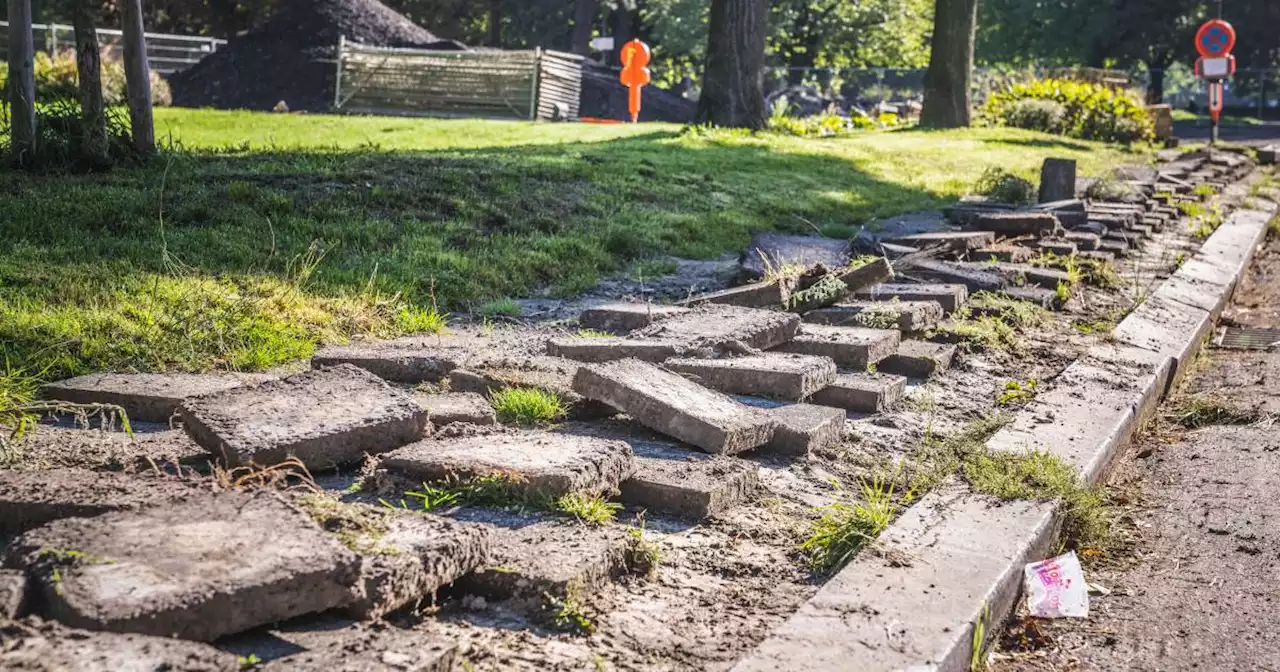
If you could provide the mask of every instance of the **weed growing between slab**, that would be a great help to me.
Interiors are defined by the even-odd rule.
[[[37,555],[39,560],[49,565],[51,571],[50,576],[56,594],[62,595],[64,591],[62,570],[82,565],[115,564],[115,560],[77,550],[69,549],[47,548],[41,548]]]
[[[899,508],[899,504],[894,501],[894,484],[892,479],[877,476],[871,479],[863,479],[860,484],[861,500],[851,504],[840,502],[825,507],[823,516],[812,524],[806,539],[801,542],[800,549],[807,555],[811,568],[821,573],[833,573],[843,567],[867,544],[875,540],[884,529],[891,523]]]
[[[604,331],[593,329],[579,329],[577,335],[582,338],[590,338],[594,339],[603,338],[612,338],[614,334]]]
[[[490,400],[500,422],[524,427],[543,426],[560,421],[566,416],[567,409],[559,396],[551,392],[535,388],[510,387],[491,393]]]
[[[399,555],[400,549],[383,541],[390,528],[388,523],[389,511],[362,504],[345,503],[332,496],[318,493],[306,494],[298,500],[299,507],[342,544],[354,552],[364,555]]]
[[[662,559],[661,552],[657,544],[646,537],[646,523],[642,514],[637,516],[638,526],[633,526],[628,529],[628,541],[624,561],[629,572],[651,579],[655,576]]]
[[[581,636],[589,635],[595,632],[595,624],[588,614],[584,605],[577,596],[577,590],[568,590],[563,598],[556,597],[548,593],[544,593],[545,602],[543,609],[549,616],[549,622],[556,628],[568,633]]]
[[[1003,407],[1024,405],[1031,402],[1036,396],[1038,388],[1038,380],[1031,378],[1023,382],[1012,380],[1006,382],[1003,389],[996,400],[997,405]]]
[[[602,525],[613,521],[617,513],[622,508],[620,504],[609,502],[599,495],[586,495],[579,493],[570,493],[557,498],[553,503],[553,508],[557,511],[573,517],[580,522],[592,525]]]
[[[1037,304],[996,293],[981,291],[973,294],[968,303],[953,313],[949,322],[938,329],[971,350],[1017,350],[1020,346],[1018,332],[1023,329],[1033,329],[1045,325],[1049,319],[1049,312]]]
[[[1060,501],[1063,520],[1060,537],[1063,547],[1069,549],[1098,548],[1106,544],[1109,531],[1109,521],[1101,488],[1089,488],[1081,484],[1075,469],[1061,458],[1042,451],[1034,451],[1018,454],[982,450],[966,458],[962,473],[975,491],[1008,500]]]
[[[491,507],[520,511],[536,511],[560,514],[590,525],[603,525],[613,521],[621,505],[609,501],[601,494],[570,493],[556,497],[529,491],[520,487],[515,477],[502,473],[470,478],[463,478],[453,475],[442,481],[424,482],[417,490],[405,490],[397,504],[380,498],[380,503],[386,508],[428,512],[467,506]]]
[[[280,489],[301,488],[317,494],[322,490],[315,482],[305,465],[298,459],[292,457],[273,465],[264,465],[250,464],[228,469],[215,464],[212,473],[214,484],[220,489],[226,490],[257,489]]]

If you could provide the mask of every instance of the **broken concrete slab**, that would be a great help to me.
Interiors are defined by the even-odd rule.
[[[1070,275],[1064,271],[1051,268],[1021,264],[966,262],[961,262],[962,266],[976,270],[982,269],[986,272],[997,275],[1003,279],[1005,286],[1022,287],[1029,284],[1049,289],[1056,289],[1060,283],[1072,284]]]
[[[312,471],[359,461],[364,455],[381,453],[421,438],[429,422],[426,410],[404,392],[398,391],[370,372],[345,363],[339,366],[310,371],[251,387],[238,388],[185,401],[180,408],[185,430],[195,441],[233,467],[252,463],[267,466],[295,457]]]
[[[268,632],[279,648],[287,648],[290,653],[281,657],[267,658],[251,648],[247,651],[264,659],[264,663],[254,668],[266,672],[452,672],[457,656],[457,645],[448,640],[421,632],[390,627],[375,629],[359,624],[351,624],[344,628],[337,622],[320,632],[298,633],[298,626],[290,622]]]
[[[1127,240],[1122,239],[1104,238],[1099,245],[1098,252],[1103,252],[1110,253],[1121,258],[1129,256],[1131,247]]]
[[[906,376],[910,378],[927,379],[950,368],[957,350],[956,344],[938,343],[916,340],[903,340],[899,345],[898,351],[878,364],[876,369],[886,373]]]
[[[635,333],[636,337],[678,341],[689,347],[702,347],[715,348],[728,344],[738,343],[760,350],[770,349],[793,338],[799,328],[800,316],[788,313],[723,305],[700,306],[689,313],[671,318]]]
[[[763,450],[784,455],[805,456],[817,451],[825,450],[840,443],[843,438],[846,416],[846,409],[810,404],[794,404],[765,410],[777,423],[773,437]]]
[[[903,397],[907,380],[904,376],[881,373],[852,373],[839,375],[833,384],[814,394],[809,400],[814,404],[862,413],[879,413],[890,409],[896,405]]]
[[[1032,235],[1042,237],[1052,236],[1063,227],[1054,213],[1035,211],[1020,211],[1018,212],[1000,212],[984,213],[972,219],[971,228],[994,232],[1003,236],[1011,236]]]
[[[807,268],[819,264],[828,269],[839,269],[849,262],[849,244],[848,240],[769,233],[756,233],[739,260],[745,278],[757,279],[784,269],[800,267]]]
[[[582,366],[574,379],[574,389],[584,396],[610,405],[630,415],[641,424],[712,453],[732,454],[760,446],[768,441],[773,431],[773,423],[757,410],[743,405],[721,393],[707,389],[679,375],[638,360],[624,360],[617,362]]]
[[[1036,252],[1027,246],[1006,244],[999,246],[984,248],[976,250],[969,255],[970,259],[981,262],[988,262],[992,261],[1018,263],[1029,261],[1036,256]]]
[[[580,363],[556,357],[526,357],[479,360],[470,363],[467,368],[454,369],[449,378],[449,386],[452,391],[479,394],[488,398],[495,392],[510,388],[538,389],[557,396],[567,408],[568,418],[581,420],[596,419],[615,415],[617,411],[609,406],[585,399],[572,390],[572,381]]]
[[[493,525],[490,559],[476,571],[460,579],[456,584],[459,590],[488,598],[531,603],[537,607],[545,606],[548,597],[558,601],[568,597],[583,602],[626,568],[627,533],[619,526],[585,526],[575,521],[550,518],[526,512],[465,507],[453,514],[456,519]]]
[[[920,233],[892,238],[886,242],[922,249],[939,247],[954,252],[962,253],[994,244],[996,236],[992,231],[949,231],[943,232]]]
[[[142,423],[132,424],[132,436],[121,428],[76,426],[73,422],[59,425],[39,424],[27,428],[22,440],[23,448],[16,456],[12,468],[27,471],[66,468],[135,472],[163,471],[169,473],[188,470],[207,471],[213,456],[197,444],[181,429],[155,429]]]
[[[662,319],[687,313],[688,309],[683,307],[648,303],[611,303],[586,309],[580,315],[578,320],[581,327],[615,333],[625,333],[646,327]]]
[[[736,306],[747,308],[774,309],[782,307],[788,295],[786,287],[779,281],[771,280],[747,284],[713,292],[698,295],[678,302],[681,307],[693,307],[710,304],[716,304]]]
[[[1091,251],[1099,249],[1101,241],[1101,236],[1092,233],[1081,231],[1074,231],[1065,233],[1065,239],[1070,242],[1075,244],[1078,250],[1083,251]]]
[[[855,297],[862,300],[881,301],[899,300],[904,302],[913,301],[934,301],[940,304],[946,313],[952,313],[964,304],[968,297],[968,289],[962,284],[921,284],[883,283],[855,293]]]
[[[840,303],[830,307],[807,312],[802,318],[806,323],[886,329],[894,328],[907,333],[924,331],[936,325],[943,315],[942,305],[935,301],[855,301]]]
[[[901,275],[933,282],[964,285],[970,292],[983,291],[997,291],[1007,283],[997,274],[984,270],[981,264],[968,264],[930,260],[918,260],[912,262],[909,267],[901,268]]]
[[[209,482],[196,477],[180,478],[148,473],[135,475],[111,471],[91,471],[75,467],[42,471],[0,471],[0,536],[14,535],[63,518],[91,517],[114,511],[132,510],[200,495],[210,489]]]
[[[700,454],[673,444],[651,441],[632,440],[631,445],[636,457],[636,473],[620,484],[621,499],[626,505],[687,520],[700,520],[720,514],[751,499],[755,494],[758,483],[759,467],[752,462],[729,456]]]
[[[0,624],[0,639],[5,645],[0,648],[0,669],[16,672],[148,672],[166,670],[189,672],[239,672],[242,668],[234,654],[225,652],[206,644],[168,638],[75,630],[49,621],[30,620]]]
[[[0,570],[0,621],[13,620],[24,615],[27,604],[28,581],[25,572],[17,570]]]
[[[1041,239],[1031,244],[1031,247],[1042,252],[1046,252],[1061,256],[1070,256],[1078,253],[1078,248],[1075,242],[1068,240],[1055,240]]]
[[[779,347],[778,351],[831,358],[841,368],[862,370],[894,353],[902,336],[897,330],[806,324],[794,340]]]
[[[849,292],[857,292],[869,287],[890,281],[894,278],[894,270],[886,258],[879,258],[871,262],[850,268],[836,271],[835,275],[845,284]]]
[[[108,513],[92,518],[61,519],[25,533],[12,543],[6,565],[26,567],[38,595],[37,608],[44,614],[74,627],[207,641],[263,625],[344,605],[359,575],[359,558],[272,492],[253,494],[227,492],[140,510]]]
[[[459,422],[482,426],[496,424],[495,412],[489,402],[479,394],[463,392],[437,394],[416,394],[415,399],[428,411],[430,424],[437,428]]]
[[[829,358],[784,354],[775,352],[723,359],[705,359],[679,358],[668,360],[662,365],[667,369],[689,376],[704,386],[730,394],[756,395],[791,400],[799,400],[830,384],[836,377],[836,363]]]
[[[653,362],[660,362],[676,355],[681,347],[680,342],[659,340],[626,338],[562,337],[550,339],[547,343],[547,354],[554,356],[584,362],[595,363],[628,359],[636,359]]]
[[[405,478],[416,481],[439,481],[455,477],[466,480],[495,475],[507,477],[512,488],[525,493],[556,497],[570,493],[595,493],[611,491],[634,470],[630,447],[624,442],[545,431],[523,431],[487,435],[423,441],[397,449],[385,455],[381,462],[382,467]]]
[[[432,347],[420,341],[361,345],[331,346],[322,349],[312,356],[311,365],[314,370],[347,364],[368,371],[387,381],[411,384],[442,381],[453,370],[463,365],[477,353],[467,349],[454,346]]]
[[[1000,293],[1012,298],[1032,303],[1047,309],[1062,309],[1064,302],[1055,289],[1034,286],[1004,288]]]
[[[181,373],[141,374],[101,373],[82,376],[44,385],[39,392],[43,398],[81,404],[110,404],[122,407],[131,421],[167,423],[184,399],[205,395],[247,385],[253,385],[275,379],[274,376],[262,374],[185,374]]]

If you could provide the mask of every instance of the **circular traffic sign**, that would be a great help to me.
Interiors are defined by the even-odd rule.
[[[637,39],[633,39],[623,45],[620,51],[619,59],[625,68],[642,68],[648,65],[651,59],[651,52],[649,46],[645,43]]]
[[[1198,31],[1195,38],[1197,51],[1205,58],[1220,58],[1230,53],[1236,42],[1236,33],[1230,23],[1220,19],[1213,19],[1202,25]]]

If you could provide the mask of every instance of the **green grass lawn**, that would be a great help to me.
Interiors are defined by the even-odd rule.
[[[369,118],[157,109],[157,134],[172,147],[149,165],[102,174],[54,176],[0,172],[0,353],[10,370],[45,378],[103,369],[258,369],[308,354],[316,343],[364,333],[390,335],[431,326],[430,305],[457,312],[490,300],[544,292],[568,295],[588,288],[601,277],[659,254],[707,257],[742,248],[754,230],[769,229],[847,236],[873,217],[939,206],[962,196],[985,169],[996,165],[1033,178],[1046,155],[1077,158],[1083,175],[1151,158],[1143,153],[1009,129],[877,132],[841,139],[810,139],[717,132],[684,132],[675,125],[603,125]]]

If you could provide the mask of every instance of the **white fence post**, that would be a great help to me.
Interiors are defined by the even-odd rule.
[[[342,62],[345,43],[345,36],[340,34],[337,47],[334,104],[335,111],[341,107]]]
[[[538,106],[539,100],[538,90],[540,81],[542,54],[542,47],[536,47],[534,53],[534,62],[533,79],[531,89],[531,93],[529,121],[537,121]]]

